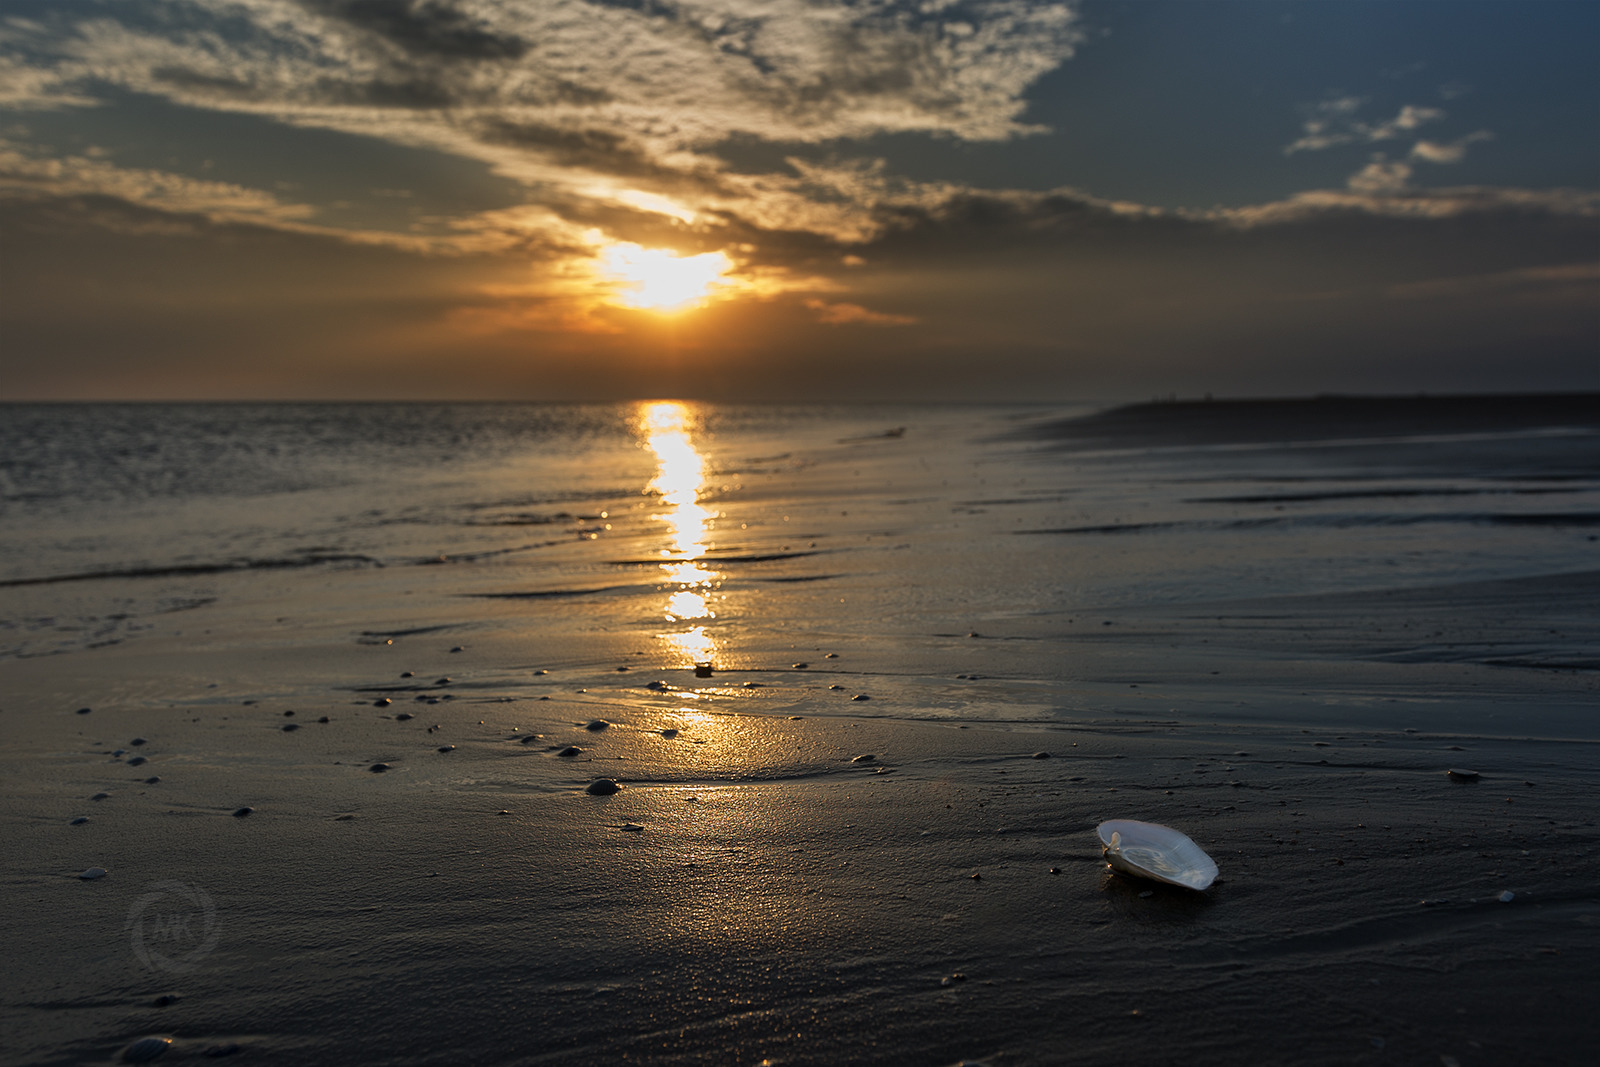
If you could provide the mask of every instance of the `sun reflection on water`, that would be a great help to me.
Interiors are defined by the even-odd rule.
[[[671,588],[663,614],[669,623],[700,623],[687,630],[663,634],[669,645],[691,664],[708,664],[713,660],[717,647],[702,622],[715,618],[710,595],[722,576],[703,564],[710,528],[717,513],[699,503],[705,480],[705,464],[691,437],[691,416],[685,405],[674,402],[654,402],[641,407],[640,429],[646,444],[657,458],[658,472],[648,488],[657,494],[663,509],[650,517],[667,525],[668,546],[660,550],[664,579]]]

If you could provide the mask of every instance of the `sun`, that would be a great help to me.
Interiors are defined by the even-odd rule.
[[[719,287],[729,284],[726,274],[734,265],[727,255],[719,251],[690,256],[680,256],[668,250],[648,249],[634,243],[615,243],[599,254],[600,268],[619,284],[617,301],[628,307],[660,311],[679,311],[702,304]]]

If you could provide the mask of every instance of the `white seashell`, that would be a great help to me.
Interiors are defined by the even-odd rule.
[[[172,1038],[159,1036],[150,1036],[137,1039],[122,1051],[121,1058],[125,1063],[141,1063],[153,1060],[165,1053],[172,1046]]]
[[[1216,863],[1184,833],[1162,825],[1130,820],[1110,820],[1100,824],[1097,829],[1105,858],[1114,869],[1133,875],[1199,891],[1207,889],[1219,875]]]

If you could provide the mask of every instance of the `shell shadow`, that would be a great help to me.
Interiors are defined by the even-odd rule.
[[[1101,894],[1118,918],[1140,923],[1188,923],[1201,917],[1217,903],[1217,888],[1200,892],[1124,874],[1107,867],[1103,872],[1100,888]]]

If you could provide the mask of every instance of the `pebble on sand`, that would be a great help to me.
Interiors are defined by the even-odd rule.
[[[90,821],[88,816],[79,816],[70,820],[69,825],[81,825]]]
[[[169,993],[159,995],[153,999],[154,1006],[161,1007],[169,1006],[177,1002],[181,999],[181,994]]]
[[[864,701],[869,700],[872,698],[867,694],[857,694],[850,698],[854,701]]]
[[[1050,752],[1045,751],[1041,751],[1033,754],[1033,759],[1046,759],[1051,758]]]
[[[137,736],[128,743],[132,746],[140,746],[147,743],[146,739]]]
[[[645,828],[641,825],[632,823],[625,823],[619,828],[623,831],[628,832],[640,832]]]
[[[242,818],[251,815],[254,811],[253,807],[247,806],[242,806],[231,813],[235,818]]]
[[[144,784],[151,785],[159,783],[162,779],[158,776],[153,776],[144,780]]]
[[[798,662],[793,664],[793,669],[809,669],[809,663],[805,662]]]
[[[92,713],[92,708],[88,707],[83,707],[78,709],[76,713],[80,715],[84,715]]]
[[[92,867],[82,872],[78,877],[82,880],[92,880],[104,877],[107,873],[106,869],[99,867]]]
[[[371,765],[368,770],[374,773],[383,773],[390,769],[390,765],[384,762],[379,762]]]
[[[141,766],[148,761],[146,757],[140,756],[136,756],[131,758],[127,761],[127,765],[133,767]]]
[[[1514,892],[1507,890],[1499,894],[1497,898],[1498,901],[1504,903],[1511,903],[1515,898]]]
[[[288,723],[281,727],[282,732],[292,732],[296,731],[300,728],[299,724],[293,723]]]
[[[1457,781],[1477,781],[1481,776],[1479,771],[1471,770],[1457,768],[1451,768],[1446,771],[1447,776],[1451,779]]]
[[[556,753],[558,757],[575,757],[581,753],[582,749],[576,746],[567,746]]]
[[[589,795],[600,796],[608,796],[617,793],[621,788],[614,780],[602,778],[594,781],[587,787],[586,791]]]
[[[654,691],[665,691],[671,687],[665,681],[659,680],[654,680],[646,684],[644,688]]]
[[[694,667],[694,673],[696,677],[703,678],[708,678],[713,676],[713,668],[711,664],[696,664]]]
[[[440,747],[436,750],[441,753],[447,753],[455,750],[455,745],[445,745]]]
[[[590,721],[584,725],[584,729],[591,732],[598,732],[607,729],[610,725],[608,721],[596,719]]]
[[[860,763],[871,762],[875,760],[876,758],[875,754],[863,754],[853,758],[851,762]]]
[[[128,1063],[141,1063],[153,1060],[167,1052],[173,1042],[169,1037],[148,1036],[137,1039],[126,1047],[121,1054],[122,1061]]]
[[[379,698],[373,702],[373,706],[378,707],[384,707],[392,704],[392,700],[389,698]]]
[[[99,792],[91,796],[90,800],[97,801],[109,798],[113,795],[108,792]]]
[[[660,735],[666,739],[673,739],[677,737],[679,733],[678,729],[669,728],[661,730]]]
[[[332,720],[327,716],[323,716],[318,719],[319,724],[327,724]]]

